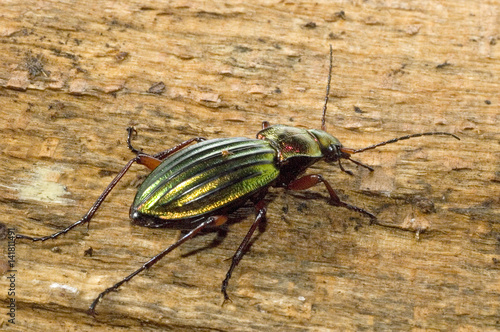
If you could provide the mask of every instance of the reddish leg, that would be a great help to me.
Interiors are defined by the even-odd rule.
[[[288,184],[287,189],[294,190],[304,190],[312,187],[320,182],[324,184],[328,191],[330,196],[332,205],[344,207],[351,210],[358,212],[367,216],[371,219],[370,223],[376,222],[376,217],[371,213],[361,208],[351,205],[340,200],[334,190],[331,186],[322,176],[318,174],[312,175],[307,175],[301,178],[295,180]]]
[[[196,137],[185,141],[172,148],[166,150],[153,155],[156,159],[163,160],[167,157],[190,144],[193,142],[200,142],[206,140],[205,138],[201,137]]]
[[[161,162],[163,160],[172,154],[176,152],[185,147],[193,142],[200,142],[206,139],[201,137],[196,137],[185,141],[173,147],[161,152],[157,153],[153,155],[147,155],[151,158],[143,162],[143,160],[137,161],[138,164],[141,164],[147,167],[151,170],[154,170]],[[132,127],[127,128],[128,135],[127,140],[127,144],[130,150],[138,155],[144,155],[141,151],[135,148],[131,144],[131,139],[132,133],[137,131]]]
[[[147,163],[150,159],[154,162],[155,158],[141,153],[134,158],[130,160],[116,176],[106,188],[98,198],[86,214],[78,221],[74,223],[66,228],[62,230],[47,236],[43,237],[32,237],[24,235],[18,234],[17,233],[16,238],[28,239],[34,241],[45,241],[49,239],[53,239],[61,235],[66,233],[75,227],[79,225],[87,223],[91,220],[95,213],[107,196],[125,174],[127,172],[134,162],[140,163],[140,161]]]
[[[227,290],[229,280],[231,277],[232,273],[235,268],[239,263],[246,252],[251,238],[261,221],[265,219],[267,209],[263,200],[262,200],[257,203],[255,207],[256,211],[256,217],[254,221],[239,247],[236,252],[232,258],[232,262],[230,267],[222,284],[221,292],[223,293],[224,297],[224,302],[230,300],[226,290]]]
[[[148,269],[158,262],[166,255],[173,250],[188,240],[192,238],[202,230],[207,227],[219,226],[223,224],[227,221],[227,216],[214,216],[207,219],[176,242],[155,256],[145,263],[138,269],[117,283],[100,293],[90,306],[87,312],[90,315],[95,316],[95,309],[105,295],[113,291],[116,291],[123,283],[130,281],[134,277],[144,270]]]
[[[128,135],[127,142],[128,146],[137,156],[129,161],[116,176],[98,198],[86,214],[78,221],[60,231],[44,237],[32,237],[20,234],[16,234],[16,238],[32,240],[33,241],[45,241],[49,239],[53,239],[61,235],[66,233],[77,226],[82,224],[89,223],[100,206],[111,191],[121,179],[129,169],[134,162],[145,166],[152,170],[156,168],[161,162],[165,158],[195,141],[198,142],[204,140],[204,138],[194,138],[181,143],[174,147],[159,153],[152,155],[145,154],[132,147],[130,143],[132,132],[135,130],[131,127],[126,130],[128,130]]]

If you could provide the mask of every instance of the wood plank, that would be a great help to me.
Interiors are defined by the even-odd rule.
[[[142,228],[128,223],[128,211],[137,185],[149,172],[135,166],[110,196],[87,229],[83,226],[56,240],[39,243],[20,241],[16,244],[15,325],[8,323],[9,280],[0,278],[1,327],[11,331],[40,330],[142,329],[155,330],[381,330],[494,330],[500,327],[499,162],[500,81],[499,1],[303,1],[299,2],[175,1],[160,3],[149,1],[103,2],[15,1],[0,4],[0,88],[1,222],[23,234],[44,236],[65,227],[80,218],[131,156],[125,143],[127,126],[135,126],[139,133],[134,143],[148,152],[160,151],[191,137],[254,137],[264,121],[319,129],[328,68],[328,45],[333,45],[334,63],[327,127],[345,146],[359,148],[398,136],[425,131],[448,131],[461,136],[461,142],[447,137],[427,137],[404,141],[359,155],[356,159],[376,168],[373,173],[347,162],[343,165],[354,172],[354,177],[341,172],[336,164],[317,163],[308,173],[324,174],[345,201],[375,213],[382,224],[370,226],[365,216],[328,205],[326,189],[322,186],[296,194],[273,189],[269,195],[268,222],[235,272],[228,289],[232,302],[222,306],[220,286],[233,255],[254,217],[251,207],[224,232],[198,236],[103,300],[94,319],[84,313],[97,294],[125,276],[180,237],[178,231]],[[8,251],[8,240],[1,241],[1,252]],[[4,257],[0,263],[7,278],[7,261]]]

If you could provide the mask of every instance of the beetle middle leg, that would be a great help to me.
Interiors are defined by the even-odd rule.
[[[254,221],[239,247],[236,252],[233,256],[231,265],[222,284],[221,292],[223,293],[224,297],[224,302],[230,300],[227,293],[227,289],[228,283],[234,269],[239,263],[246,252],[248,248],[250,240],[253,234],[261,222],[266,219],[266,215],[267,209],[264,200],[260,200],[255,206],[256,212],[256,217]]]
[[[351,205],[340,200],[340,199],[331,186],[321,175],[317,174],[307,175],[295,180],[288,184],[287,189],[294,190],[303,190],[308,189],[321,182],[324,184],[328,191],[331,199],[331,204],[338,206],[344,207],[351,210],[358,212],[367,216],[370,218],[370,223],[375,223],[377,219],[373,214],[361,208]]]
[[[158,262],[166,255],[170,252],[196,235],[202,230],[208,227],[214,227],[219,226],[223,224],[227,221],[227,216],[221,215],[223,216],[213,216],[208,218],[195,228],[193,229],[176,242],[155,256],[145,263],[138,269],[117,283],[101,292],[89,307],[87,313],[90,315],[95,316],[96,313],[95,310],[96,307],[105,295],[113,291],[116,291],[123,283],[130,281],[134,277],[144,270],[148,269]]]

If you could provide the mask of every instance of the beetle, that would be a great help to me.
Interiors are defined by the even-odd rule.
[[[160,227],[187,230],[181,238],[145,263],[138,269],[98,295],[88,308],[89,315],[96,315],[96,307],[106,294],[117,289],[143,271],[151,267],[167,254],[205,229],[222,225],[228,220],[228,216],[249,200],[254,203],[256,214],[254,221],[234,255],[221,288],[225,302],[229,299],[227,288],[233,271],[247,251],[253,233],[265,218],[267,208],[264,199],[270,187],[280,187],[290,190],[304,190],[321,183],[326,187],[332,205],[350,209],[368,217],[371,223],[376,221],[375,215],[361,208],[342,201],[327,180],[319,174],[302,175],[308,168],[319,161],[338,164],[342,171],[352,175],[351,171],[345,170],[340,161],[346,159],[373,172],[371,167],[352,159],[352,155],[402,140],[421,136],[436,135],[446,135],[459,139],[456,135],[446,132],[427,132],[402,136],[357,150],[344,147],[339,140],[326,132],[325,120],[330,88],[333,57],[330,45],[330,63],[321,129],[304,129],[280,124],[274,125],[264,122],[255,139],[239,137],[207,140],[201,137],[192,138],[164,151],[154,154],[147,154],[133,147],[131,141],[135,129],[128,127],[127,146],[136,156],[128,162],[105,189],[85,215],[78,221],[64,229],[44,237],[34,237],[18,234],[15,238],[36,241],[54,239],[78,226],[89,222],[110,192],[135,162],[153,170],[139,187],[130,209],[130,217],[134,223],[146,227],[156,228]]]

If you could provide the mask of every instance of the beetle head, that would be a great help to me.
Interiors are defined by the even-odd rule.
[[[329,163],[338,162],[341,170],[347,173],[352,175],[352,172],[344,169],[340,161],[342,159],[347,159],[356,164],[364,167],[370,170],[374,170],[369,166],[361,163],[355,160],[351,159],[351,155],[355,153],[356,150],[348,148],[343,147],[339,140],[323,130],[312,129],[307,131],[314,136],[322,153],[324,160]]]
[[[324,157],[325,161],[330,162],[334,162],[342,158],[348,158],[349,154],[345,151],[341,144],[339,140],[331,135],[325,131],[317,129],[311,129],[307,131],[314,136]]]

